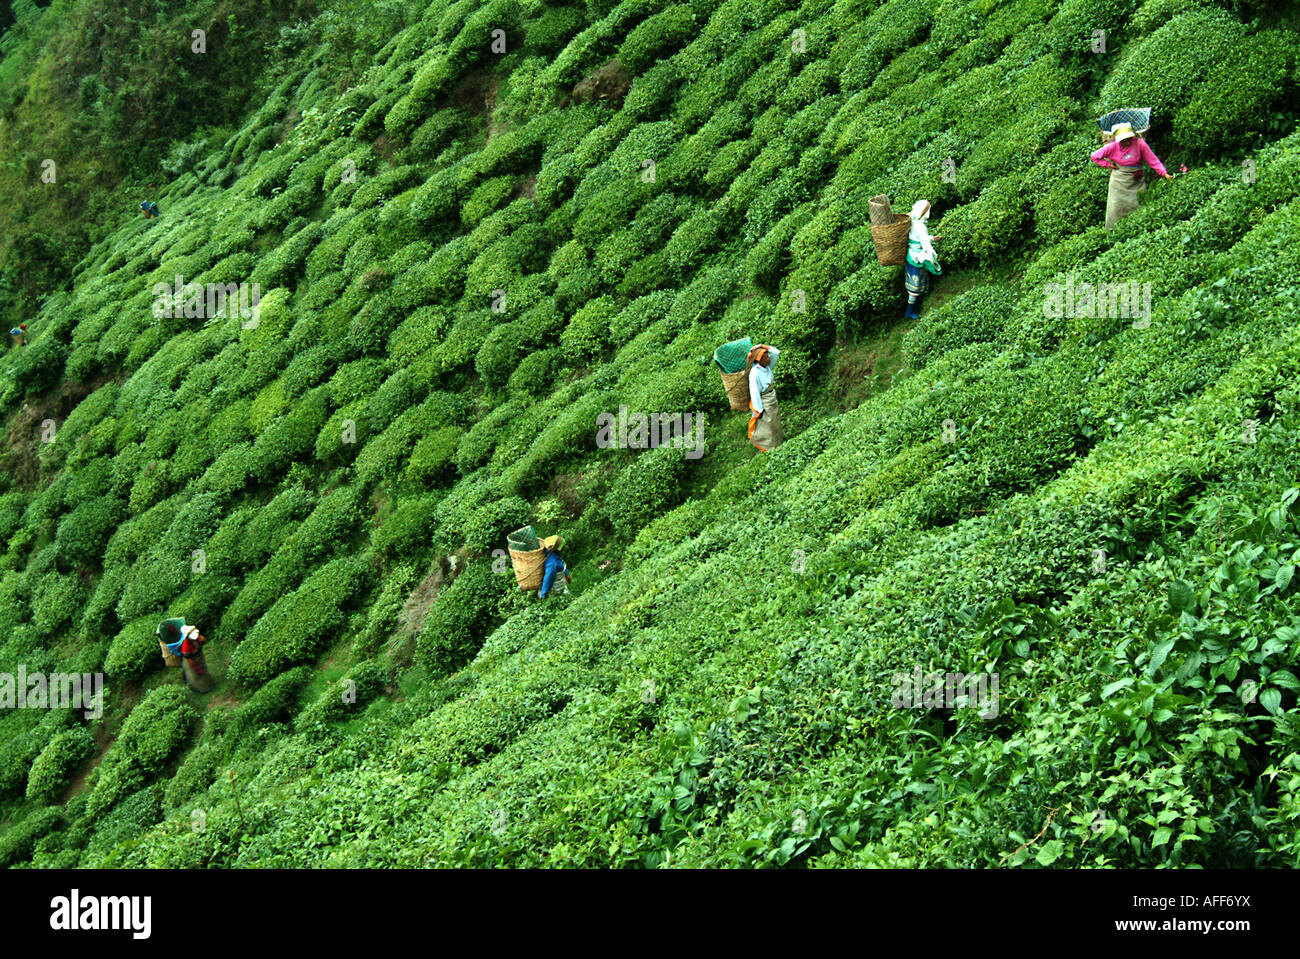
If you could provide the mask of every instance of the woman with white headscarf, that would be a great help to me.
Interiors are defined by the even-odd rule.
[[[921,296],[929,290],[932,281],[931,275],[941,275],[941,269],[933,243],[934,239],[942,239],[941,235],[931,238],[926,224],[931,210],[930,200],[918,200],[911,209],[911,220],[905,266],[905,284],[908,295],[908,304],[904,316],[912,319],[919,318],[915,308]]]

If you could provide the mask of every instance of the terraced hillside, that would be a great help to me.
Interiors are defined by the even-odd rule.
[[[268,14],[252,2],[160,3],[105,14],[87,0],[56,0],[45,10],[20,2],[0,47],[0,143],[7,157],[0,319],[28,324],[31,342],[0,357],[0,703],[4,673],[104,673],[104,710],[9,708],[0,713],[0,863],[12,866],[1294,866],[1300,863],[1300,621],[1294,575],[1300,556],[1300,149],[1296,20],[1289,4],[1200,0],[725,0],[321,2]],[[874,259],[867,199],[931,199],[945,273],[915,323],[903,320],[902,271]],[[1107,176],[1088,161],[1104,110],[1152,106],[1151,145],[1172,171],[1114,231],[1102,229]],[[708,359],[716,345],[743,335],[781,347],[776,379],[790,440],[769,454],[753,451]],[[704,413],[704,455],[601,448],[595,419],[617,410]],[[507,533],[526,523],[566,536],[573,592],[544,602],[518,590],[503,555]],[[160,659],[153,628],[168,615],[201,625],[220,685],[206,698],[188,692]],[[995,684],[991,710],[900,703],[902,676],[980,673]],[[1149,317],[1047,308],[1056,286],[1149,283]],[[154,309],[183,284],[258,284],[256,322],[183,293],[180,311]]]

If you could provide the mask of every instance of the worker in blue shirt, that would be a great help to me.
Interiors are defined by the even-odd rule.
[[[568,594],[569,573],[566,565],[558,550],[563,544],[563,538],[557,535],[542,540],[542,545],[546,550],[543,579],[539,594],[542,599],[546,598],[556,584],[556,577],[560,575],[563,579],[560,585],[562,594]]]
[[[142,201],[140,207],[146,218],[155,218],[160,215],[160,211],[157,205],[154,201]]]

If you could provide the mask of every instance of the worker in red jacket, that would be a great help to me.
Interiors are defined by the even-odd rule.
[[[169,653],[173,656],[179,656],[183,682],[193,691],[203,693],[210,691],[215,684],[201,648],[208,640],[193,625],[186,625],[182,618],[164,621],[157,630],[165,658]]]

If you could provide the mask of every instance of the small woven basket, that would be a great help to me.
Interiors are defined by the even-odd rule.
[[[749,400],[748,370],[735,373],[721,373],[722,382],[732,410],[748,410]]]
[[[519,588],[525,591],[534,591],[540,589],[543,581],[546,553],[546,549],[524,552],[511,548],[509,552]]]
[[[911,222],[908,215],[896,214],[893,223],[886,225],[870,225],[871,232],[878,260],[881,265],[903,265],[905,261]]]
[[[868,204],[869,218],[869,224],[887,226],[893,222],[893,215],[891,201],[888,195],[880,194],[870,199]]]

